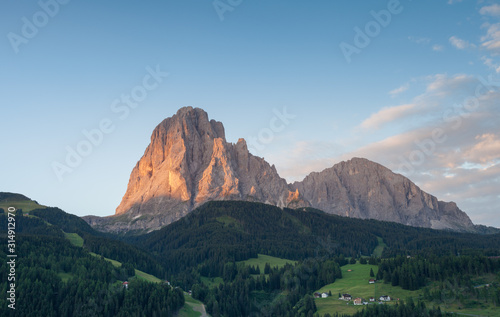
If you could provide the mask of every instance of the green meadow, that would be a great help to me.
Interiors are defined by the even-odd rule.
[[[341,267],[343,278],[336,281],[335,283],[327,285],[317,291],[320,293],[326,292],[327,293],[331,292],[333,296],[326,298],[314,299],[317,307],[319,315],[321,316],[327,313],[341,313],[352,314],[364,307],[362,306],[354,306],[352,301],[350,302],[339,300],[339,294],[350,294],[353,299],[360,297],[368,301],[371,296],[377,299],[384,294],[396,299],[390,303],[396,303],[398,298],[404,300],[410,297],[417,299],[422,291],[408,291],[398,287],[393,287],[389,284],[377,283],[373,284],[369,284],[370,276],[370,269],[373,269],[376,276],[379,267],[372,265],[362,265],[358,263]]]
[[[262,274],[264,273],[265,263],[269,263],[271,267],[276,267],[276,266],[280,268],[284,267],[287,263],[294,265],[298,261],[295,261],[279,258],[266,255],[258,254],[258,258],[252,258],[248,260],[237,263],[243,263],[248,266],[250,266],[259,267]]]
[[[66,239],[69,240],[72,245],[79,247],[83,247],[84,241],[82,237],[81,237],[76,233],[64,233]]]
[[[27,213],[33,210],[38,209],[42,209],[46,208],[46,206],[40,205],[33,201],[23,200],[21,201],[6,201],[0,202],[0,208],[3,208],[6,213],[8,212],[8,207],[13,207],[17,209],[22,209],[23,213]]]
[[[76,233],[63,233],[65,234],[65,238],[69,240],[72,245],[79,247],[83,247],[84,241],[84,239]],[[152,275],[146,273],[142,271],[136,269],[135,272],[135,276],[140,279],[155,283],[159,283],[163,281],[162,280]],[[104,259],[110,262],[113,266],[117,267],[121,267],[122,263],[111,259],[105,258]],[[100,255],[90,252],[91,255],[98,257],[100,257]],[[63,279],[67,279],[66,275]]]
[[[194,299],[190,296],[185,293],[185,305],[180,310],[178,313],[178,317],[198,317],[202,316],[201,310],[202,312],[203,303]]]

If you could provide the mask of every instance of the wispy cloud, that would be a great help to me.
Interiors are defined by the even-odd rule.
[[[409,83],[407,83],[395,89],[390,91],[389,94],[390,95],[393,97],[394,97],[408,90],[410,86]]]
[[[431,40],[430,38],[422,37],[417,37],[409,36],[408,39],[412,42],[416,43],[417,44],[428,44],[432,41]]]
[[[482,26],[487,29],[487,33],[481,38],[482,46],[483,47],[488,50],[495,54],[500,54],[500,23],[493,24],[489,24],[487,23]]]
[[[471,83],[476,81],[474,77],[463,74],[458,74],[453,76],[449,76],[446,74],[435,74],[426,78],[430,81],[427,87],[426,91],[435,95],[436,96],[447,96],[456,94],[459,90],[464,88],[470,85]],[[419,98],[428,97],[428,95],[423,95]]]
[[[296,180],[301,179],[310,172],[323,170],[342,160],[347,160],[353,157],[364,157],[382,164],[407,176],[424,190],[436,196],[441,200],[454,201],[477,222],[490,217],[496,217],[500,206],[498,199],[500,184],[500,132],[497,127],[500,120],[500,87],[493,86],[494,90],[486,89],[482,85],[484,81],[469,75],[460,74],[452,76],[439,74],[426,77],[427,86],[423,92],[412,99],[413,103],[392,107],[383,108],[362,122],[359,139],[372,134],[374,129],[384,126],[392,127],[405,117],[419,124],[388,135],[380,140],[361,146],[355,150],[342,153],[342,148],[336,144],[321,144],[304,142],[297,144],[295,150],[287,154],[291,159],[288,165],[279,167],[280,173]],[[469,103],[470,97],[475,96],[479,86],[484,95],[477,97],[477,104],[473,108]],[[413,172],[409,173],[405,164],[412,159],[419,159],[418,164],[412,164]],[[431,142],[439,130],[442,142]]]
[[[461,39],[456,36],[453,36],[449,38],[449,40],[450,44],[454,46],[456,48],[460,50],[464,50],[468,48],[473,48],[477,47],[473,44],[472,44],[465,40]]]
[[[380,129],[384,125],[411,115],[415,113],[416,108],[416,104],[407,104],[391,107],[386,107],[375,113],[361,123],[361,128],[368,130],[371,129]]]
[[[444,51],[444,46],[442,45],[436,44],[432,46],[432,50],[434,51],[438,51],[439,52]]]
[[[436,108],[447,98],[454,97],[459,92],[464,93],[467,86],[476,81],[473,77],[462,74],[451,76],[444,74],[437,74],[424,78],[428,82],[426,88],[426,93],[413,98],[411,103],[394,106],[386,107],[371,115],[360,124],[360,128],[364,130],[377,130],[386,125],[396,122],[400,122],[413,116],[420,114],[429,114],[429,111]],[[390,96],[395,96],[409,89],[408,83],[389,92]],[[452,102],[453,100],[447,101]]]
[[[500,5],[498,4],[494,4],[492,5],[486,6],[481,8],[479,12],[483,15],[487,15],[500,17]]]
[[[437,51],[440,52],[444,50],[444,46],[439,44],[432,44],[432,39],[425,37],[419,37],[409,36],[408,39],[412,42],[419,45],[426,46],[430,46],[433,51]]]
[[[500,98],[499,89],[488,93],[478,99],[478,104],[470,108],[465,108],[468,97],[463,97],[463,90],[473,97],[481,81],[458,75],[448,80],[455,83],[455,96],[464,101],[460,104],[441,105],[441,116],[428,116],[424,112],[420,116],[432,118],[414,129],[389,136],[382,140],[364,146],[350,153],[342,155],[339,159],[348,159],[355,156],[359,156],[374,160],[392,169],[406,174],[408,170],[407,163],[413,159],[418,164],[412,164],[413,173],[407,175],[423,189],[443,200],[454,200],[464,210],[472,214],[475,221],[488,217],[494,217],[500,206],[498,199],[498,188],[500,188],[500,133],[497,126],[500,121],[500,109],[498,105]],[[436,94],[430,95],[429,91],[417,98],[428,99],[443,93],[450,94],[443,83],[444,79],[440,77],[439,84],[432,85]],[[440,143],[432,142],[435,132],[439,130],[444,141]],[[462,78],[462,85],[457,85],[457,78]]]
[[[469,163],[470,162],[481,165],[484,164],[490,164],[496,161],[500,161],[500,135],[492,133],[486,133],[481,135],[477,135],[475,139],[476,143],[467,151],[463,154]]]
[[[490,51],[495,55],[500,54],[500,23],[491,23],[487,22],[481,26],[486,29],[486,35],[481,37],[481,46],[486,49]],[[496,18],[500,18],[500,4],[494,4],[493,5],[485,6],[480,9],[479,13],[486,16],[490,16]]]
[[[496,73],[500,73],[500,64],[496,63],[493,59],[485,56],[484,55],[481,59],[485,65],[494,70],[495,70]]]

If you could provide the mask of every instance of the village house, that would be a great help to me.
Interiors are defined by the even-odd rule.
[[[323,298],[328,298],[329,297],[328,293],[322,293],[321,296]]]
[[[126,281],[122,283],[122,286],[126,289],[128,289],[129,283],[130,282]]]
[[[363,305],[363,301],[362,298],[358,298],[354,299],[354,305]]]
[[[374,297],[370,297],[369,301],[371,302],[375,302],[375,298]]]
[[[376,280],[374,279],[370,279],[369,282],[369,284],[375,284]]]
[[[340,298],[340,300],[350,301],[352,300],[352,296],[349,294],[343,294]]]
[[[316,292],[313,294],[314,298],[321,298],[321,294]]]
[[[386,302],[391,301],[391,300],[390,296],[384,295],[380,297],[380,301]]]

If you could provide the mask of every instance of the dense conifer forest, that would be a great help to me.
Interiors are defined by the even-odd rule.
[[[192,290],[192,297],[203,301],[210,316],[318,316],[313,292],[342,278],[341,266],[356,262],[378,266],[378,272],[372,276],[379,282],[409,290],[423,290],[422,302],[402,301],[396,305],[382,305],[368,306],[354,316],[447,316],[438,307],[426,306],[425,302],[439,303],[441,293],[435,288],[460,290],[460,301],[470,297],[496,307],[500,305],[500,286],[496,283],[487,288],[476,289],[472,281],[477,276],[500,276],[500,234],[480,235],[409,227],[393,223],[331,216],[314,209],[282,209],[263,204],[231,201],[207,203],[184,218],[160,230],[141,236],[116,236],[97,232],[81,219],[56,208],[37,209],[23,215],[21,209],[16,212],[16,248],[18,253],[16,289],[18,307],[15,312],[8,308],[6,298],[0,298],[0,316],[173,316],[185,303],[183,291]],[[245,265],[243,261],[256,257],[261,254],[297,261],[280,267],[267,265],[263,268]],[[135,268],[172,283],[152,283],[136,278]],[[1,242],[7,245],[7,216],[4,212],[0,217]],[[75,234],[83,239],[83,247],[72,245],[66,234]],[[5,294],[10,286],[3,278],[0,288]],[[0,266],[4,277],[9,269],[5,261]],[[113,266],[106,258],[122,262],[121,267]],[[207,279],[218,279],[219,283],[206,283]],[[0,252],[5,259],[7,252],[3,248]],[[385,247],[377,253],[382,240]],[[127,288],[122,284],[129,281]]]

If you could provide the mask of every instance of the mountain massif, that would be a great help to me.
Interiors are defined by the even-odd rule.
[[[375,219],[396,222],[412,226],[463,231],[474,231],[474,226],[468,216],[453,203],[440,202],[436,197],[424,192],[408,179],[374,162],[359,157],[340,163],[319,173],[311,173],[303,181],[290,184],[280,177],[275,167],[249,152],[245,140],[241,139],[235,144],[226,141],[223,123],[208,118],[208,114],[200,108],[185,107],[180,109],[173,117],[165,119],[153,131],[150,144],[132,171],[127,190],[114,216],[102,218],[91,216],[85,217],[86,221],[98,230],[117,233],[134,232],[148,232],[158,229],[183,217],[197,207],[209,201],[232,200],[260,202],[280,207],[296,208],[311,207],[319,209],[327,213],[365,219]]]

